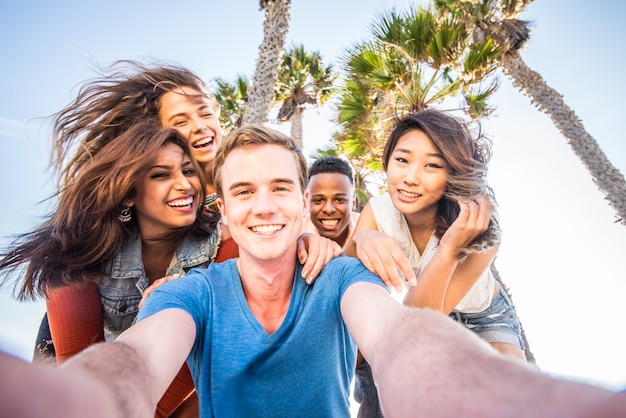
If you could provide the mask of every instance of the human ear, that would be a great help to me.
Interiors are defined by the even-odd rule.
[[[216,202],[221,213],[221,221],[224,225],[228,225],[228,219],[226,207],[222,199],[223,198],[217,197]]]
[[[303,218],[304,218],[309,215],[310,210],[309,205],[309,200],[310,194],[308,190],[303,194]]]

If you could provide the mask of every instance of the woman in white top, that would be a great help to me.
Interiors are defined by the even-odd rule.
[[[498,251],[500,234],[492,189],[486,184],[487,165],[490,155],[490,143],[473,138],[465,125],[455,117],[436,110],[427,110],[422,112],[408,115],[396,124],[384,148],[383,166],[387,175],[388,193],[371,199],[362,211],[352,239],[345,251],[347,255],[358,256],[369,269],[382,277],[388,286],[402,279],[409,285],[404,298],[405,305],[431,308],[449,315],[476,333],[505,355],[525,361],[524,348],[520,325],[514,306],[489,269]]]

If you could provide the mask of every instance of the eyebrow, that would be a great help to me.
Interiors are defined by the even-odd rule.
[[[333,193],[332,195],[333,197],[342,196],[347,196],[350,194],[348,193]],[[325,196],[325,194],[323,193],[314,193],[316,194],[311,194],[312,197],[319,196]]]
[[[277,178],[271,180],[270,184],[282,184],[287,183],[285,184],[296,185],[295,181],[289,178]],[[242,187],[246,187],[250,186],[254,184],[253,182],[245,181],[242,181],[231,184],[228,188],[228,190],[231,190]]]
[[[172,165],[163,164],[159,165],[158,164],[151,167],[150,166],[150,170],[157,169],[166,169],[168,170],[173,169],[174,166]],[[186,167],[193,164],[191,162],[188,158],[187,160],[182,163],[181,167]]]
[[[169,122],[173,119],[177,117],[183,117],[187,116],[188,112],[180,112],[170,116],[167,120]],[[202,111],[208,108],[209,109],[211,109],[211,105],[210,107],[209,104],[203,102],[203,105],[197,108],[196,110],[198,111]]]
[[[443,155],[439,153],[427,153],[426,156],[439,158],[444,159]],[[407,154],[411,154],[411,152],[407,149],[401,148],[397,148],[393,151],[395,152],[399,152]]]

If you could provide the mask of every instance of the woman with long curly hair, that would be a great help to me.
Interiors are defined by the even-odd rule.
[[[203,209],[204,195],[204,181],[199,164],[192,157],[188,141],[175,130],[159,128],[152,123],[140,123],[112,139],[75,172],[72,180],[58,194],[58,208],[43,223],[30,232],[18,236],[2,255],[0,270],[18,271],[21,282],[20,299],[46,296],[52,334],[56,347],[60,347],[57,361],[63,361],[93,343],[113,338],[133,324],[143,291],[164,276],[181,275],[193,267],[206,267],[215,258],[219,238]],[[168,399],[179,405],[189,393],[188,389],[183,399]],[[163,414],[174,405],[161,405]],[[78,308],[67,302],[78,301]],[[80,307],[89,307],[79,312]]]

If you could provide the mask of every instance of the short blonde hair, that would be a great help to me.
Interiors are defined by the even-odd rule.
[[[299,182],[301,191],[304,192],[307,182],[307,165],[305,157],[292,139],[280,132],[261,125],[249,124],[234,130],[226,136],[216,153],[213,170],[213,177],[215,186],[220,197],[223,197],[222,180],[222,170],[226,157],[234,150],[241,147],[252,145],[277,145],[293,153],[298,170]]]

